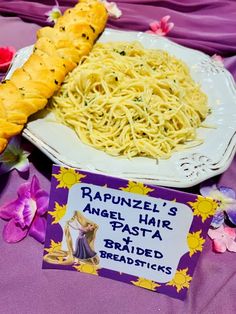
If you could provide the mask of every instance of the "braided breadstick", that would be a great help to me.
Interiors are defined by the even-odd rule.
[[[45,107],[50,97],[58,90],[66,75],[77,66],[82,57],[88,54],[91,50],[95,41],[104,28],[107,20],[107,13],[103,4],[96,0],[82,0],[73,8],[69,9],[59,18],[54,27],[45,27],[38,30],[37,35],[37,40],[32,54],[22,67],[16,70],[12,75],[10,79],[5,81],[0,84],[0,153],[5,149],[9,138],[21,132],[29,116]]]

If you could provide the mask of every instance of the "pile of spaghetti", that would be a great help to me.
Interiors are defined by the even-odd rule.
[[[113,42],[111,43],[97,43],[88,57],[83,58],[77,68],[69,74],[61,88],[51,100],[51,105],[59,121],[73,128],[82,142],[114,156],[122,155],[127,157],[142,156],[157,158],[169,158],[173,152],[189,146],[198,145],[202,141],[196,137],[196,130],[208,114],[207,97],[201,90],[199,85],[191,78],[188,67],[181,61],[162,50],[146,50],[139,42]]]

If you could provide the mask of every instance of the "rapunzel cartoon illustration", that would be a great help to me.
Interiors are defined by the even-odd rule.
[[[99,259],[94,249],[94,243],[98,226],[93,222],[84,217],[81,212],[75,211],[73,217],[66,222],[64,229],[64,234],[68,250],[63,252],[63,250],[51,252],[45,255],[44,258],[45,261],[53,264],[70,265],[74,263],[80,263],[99,264]],[[78,235],[75,241],[71,235],[70,228],[78,231]]]
[[[96,252],[94,252],[94,245],[95,235],[98,228],[98,226],[94,223],[87,220],[81,213],[77,211],[72,218],[67,223],[69,226],[76,230],[78,230],[78,236],[76,240],[75,247],[73,254],[73,256],[79,260],[79,261],[88,260],[94,261],[94,258],[96,261]]]

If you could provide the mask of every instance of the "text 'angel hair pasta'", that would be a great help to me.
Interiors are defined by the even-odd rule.
[[[97,43],[88,57],[83,58],[78,66],[66,79],[58,93],[52,98],[51,105],[60,121],[74,129],[82,142],[87,144],[114,156],[124,156],[128,157],[141,156],[156,158],[169,158],[173,152],[182,149],[187,146],[198,145],[202,141],[196,138],[196,129],[206,117],[208,112],[207,98],[190,76],[188,67],[181,61],[162,50],[152,50],[144,49],[140,43],[112,42],[108,43]]]

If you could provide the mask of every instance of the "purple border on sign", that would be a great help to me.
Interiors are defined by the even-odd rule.
[[[196,202],[198,195],[183,192],[161,187],[145,184],[145,186],[154,190],[146,196],[156,197],[171,201],[176,198],[176,202],[186,204],[189,202]],[[79,173],[87,176],[80,182],[101,186],[107,185],[108,188],[119,189],[119,187],[127,185],[129,180],[102,175],[88,172],[72,168]],[[51,183],[50,201],[49,206],[49,211],[53,211],[54,207],[55,201],[61,204],[67,204],[69,189],[65,188],[57,188],[58,182],[56,178],[52,175]],[[55,242],[61,242],[63,237],[63,230],[59,224],[52,224],[52,216],[48,214],[47,221],[47,227],[45,243],[45,248],[49,248],[52,239]],[[189,251],[181,257],[178,265],[177,270],[181,270],[188,269],[187,274],[192,277],[194,272],[195,267],[201,253],[202,252],[197,252],[190,257]],[[154,292],[162,293],[178,299],[185,300],[188,288],[184,287],[177,291],[176,287],[168,285],[165,283],[158,283],[158,286]],[[99,268],[98,271],[99,276],[109,278],[131,284],[131,281],[137,281],[138,277],[124,273],[120,274],[119,272],[103,268]],[[196,232],[201,230],[201,236],[204,240],[205,238],[212,219],[212,217],[207,218],[203,223],[201,217],[194,216],[189,232]],[[77,271],[72,265],[61,265],[51,264],[43,260],[43,269],[59,269]],[[53,175],[58,174],[61,168],[68,169],[71,168],[54,165],[52,173]],[[44,250],[44,257],[47,252]]]

